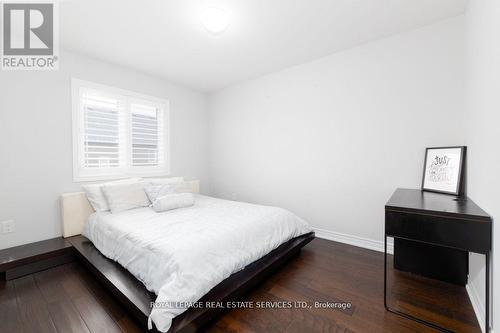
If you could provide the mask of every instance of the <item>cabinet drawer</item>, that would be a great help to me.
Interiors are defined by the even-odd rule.
[[[450,218],[438,216],[416,214],[386,210],[385,217],[385,231],[387,236],[404,238],[457,248],[479,253],[485,253],[491,250],[491,232],[490,223],[486,222],[474,221],[456,218]]]

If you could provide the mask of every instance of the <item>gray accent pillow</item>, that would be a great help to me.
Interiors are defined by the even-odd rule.
[[[194,205],[195,198],[193,193],[171,193],[157,198],[153,203],[152,207],[155,212],[162,212],[180,208],[189,207]]]
[[[144,190],[149,199],[153,204],[159,198],[164,196],[168,194],[177,193],[192,193],[190,186],[186,182],[182,182],[169,184],[164,184],[151,182],[144,185]]]

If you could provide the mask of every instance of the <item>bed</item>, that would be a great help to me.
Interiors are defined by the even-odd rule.
[[[206,313],[214,313],[221,309],[194,308],[194,304],[203,305],[200,300],[227,301],[241,294],[261,279],[291,254],[296,252],[315,236],[307,223],[284,209],[223,200],[196,194],[196,202],[194,206],[156,214],[149,206],[115,214],[105,212],[95,213],[81,193],[63,195],[63,223],[66,237],[82,234],[79,239],[90,240],[82,252],[89,251],[89,246],[94,247],[105,259],[99,262],[124,267],[140,284],[148,291],[142,295],[149,295],[154,304],[149,305],[148,328],[154,328],[161,332],[174,332],[190,326],[190,322],[197,320],[196,328],[204,321],[199,318],[212,318]],[[198,192],[199,182],[190,182],[194,192]],[[87,265],[93,266],[92,260],[86,260]]]

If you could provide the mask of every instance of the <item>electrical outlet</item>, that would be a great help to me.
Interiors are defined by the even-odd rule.
[[[1,229],[2,233],[13,233],[15,230],[15,222],[16,221],[12,220],[1,221]]]

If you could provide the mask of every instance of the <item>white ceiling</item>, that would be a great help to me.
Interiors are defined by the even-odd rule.
[[[133,0],[67,0],[60,3],[60,24],[61,43],[63,48],[117,64],[129,67],[203,91],[213,91],[249,78],[255,77],[324,56],[363,43],[463,13],[466,0]],[[223,34],[216,36],[209,34],[201,25],[198,12],[209,4],[224,8],[231,14],[231,24]]]

